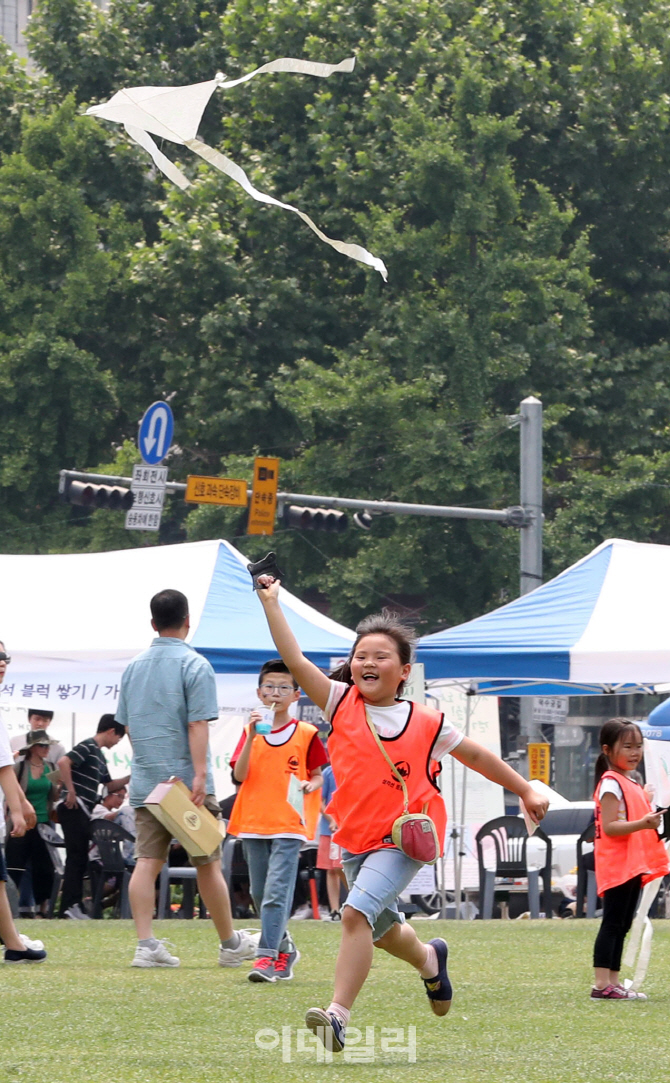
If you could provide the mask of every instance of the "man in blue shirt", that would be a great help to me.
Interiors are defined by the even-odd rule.
[[[208,743],[208,721],[218,718],[216,683],[211,664],[184,642],[190,630],[188,601],[180,591],[165,589],[151,599],[152,626],[158,634],[148,649],[131,661],[123,674],[116,719],[125,726],[133,748],[129,804],[136,810],[136,865],[129,886],[129,898],[139,942],[131,965],[138,967],[179,966],[179,959],[168,952],[164,942],[153,938],[152,929],[156,878],[167,858],[172,835],[143,804],[157,784],[177,775],[191,788],[191,798],[196,805],[204,805],[217,817],[220,811],[215,796]],[[228,891],[221,870],[221,848],[206,858],[189,858],[196,869],[198,889],[220,937],[219,965],[233,968],[255,958],[256,944],[246,933],[233,930]]]

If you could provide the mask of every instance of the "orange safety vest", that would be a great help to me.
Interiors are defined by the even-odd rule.
[[[334,842],[350,852],[358,854],[393,846],[391,832],[393,821],[403,813],[403,792],[372,736],[366,720],[365,701],[356,687],[351,685],[333,713],[328,745],[333,772],[339,784],[326,810],[339,825],[333,836]],[[435,781],[442,767],[431,756],[442,725],[444,715],[433,709],[410,701],[409,718],[402,732],[394,738],[380,737],[391,759],[403,777],[408,790],[410,813],[421,812],[427,802],[427,812],[434,822],[442,850],[446,829],[447,815],[443,799]]]
[[[314,839],[320,809],[321,795],[320,788],[304,797],[305,823],[301,822],[299,815],[287,799],[289,780],[292,774],[300,780],[308,779],[307,755],[313,736],[318,732],[315,726],[299,720],[291,737],[282,746],[271,745],[264,735],[256,735],[252,744],[247,776],[237,795],[228,827],[230,834],[246,833],[269,836],[288,833]]]
[[[594,793],[595,807],[595,868],[598,893],[601,897],[604,891],[623,884],[641,874],[643,885],[669,872],[670,866],[664,844],[654,829],[647,829],[620,836],[608,836],[602,829],[602,811],[600,801],[600,784],[606,779],[613,779],[621,786],[626,812],[626,819],[630,821],[640,820],[653,809],[642,786],[626,776],[612,771],[605,771]]]

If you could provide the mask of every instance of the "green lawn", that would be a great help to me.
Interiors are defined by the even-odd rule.
[[[290,984],[252,985],[246,979],[247,967],[225,971],[216,966],[216,939],[210,921],[176,921],[157,923],[157,934],[172,939],[183,962],[179,969],[136,970],[129,967],[134,948],[133,929],[129,922],[25,922],[22,930],[45,939],[50,957],[42,966],[1,967],[0,1082],[61,1083],[86,1079],[99,1083],[165,1083],[175,1081],[270,1083],[321,1079],[466,1083],[597,1083],[614,1080],[658,1082],[670,1078],[670,922],[656,922],[646,1003],[589,1001],[591,949],[598,923],[586,921],[414,923],[423,940],[442,933],[449,939],[455,996],[450,1015],[440,1021],[431,1015],[420,981],[408,968],[380,952],[352,1017],[352,1025],[373,1028],[374,1062],[356,1063],[335,1055],[332,1063],[317,1063],[312,1036],[298,1035],[307,1006],[328,1004],[340,928],[329,923],[295,922],[291,927],[303,957]],[[381,1049],[381,1027],[404,1028],[416,1027],[416,1063],[408,1063],[408,1055]],[[258,1048],[254,1036],[264,1028],[275,1029],[280,1041],[274,1052]],[[282,1030],[289,1057],[282,1062]]]

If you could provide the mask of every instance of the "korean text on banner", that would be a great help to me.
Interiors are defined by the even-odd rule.
[[[528,743],[528,752],[529,780],[535,779],[541,781],[548,786],[550,785],[550,772],[551,762],[550,758],[551,748],[550,744],[546,743]]]
[[[247,532],[250,535],[269,535],[273,534],[276,510],[279,468],[279,458],[255,458],[251,503],[249,513]]]

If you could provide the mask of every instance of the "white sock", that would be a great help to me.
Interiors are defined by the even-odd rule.
[[[425,979],[436,977],[439,969],[439,965],[435,949],[432,944],[424,944],[427,953],[425,963],[419,972],[421,977]]]
[[[333,1014],[337,1016],[340,1021],[345,1027],[348,1025],[351,1012],[343,1006],[336,1002],[332,1002],[326,1010],[328,1014]]]
[[[140,946],[145,947],[151,950],[155,950],[158,946],[158,940],[152,937],[151,938],[141,939],[138,942]]]

